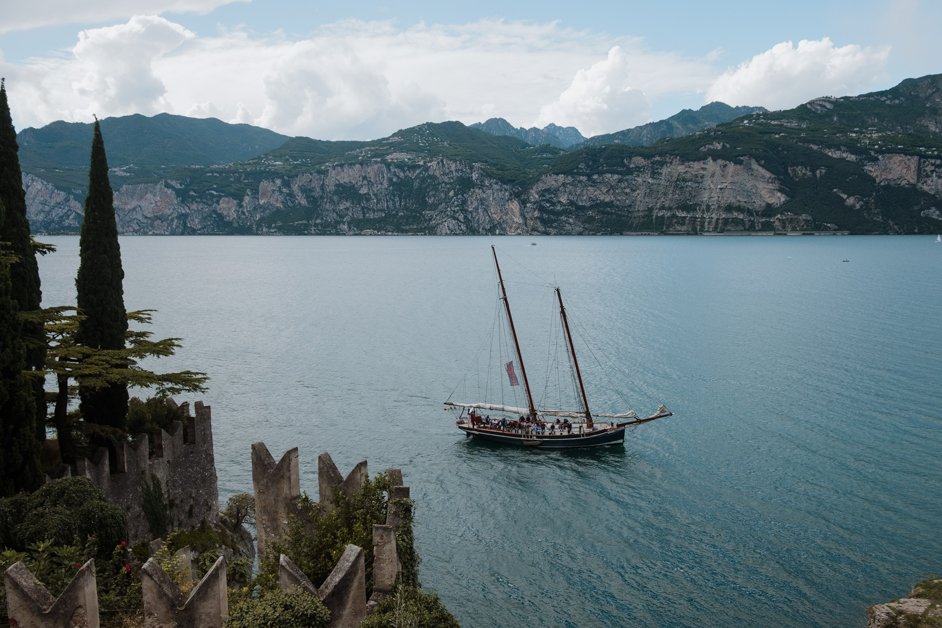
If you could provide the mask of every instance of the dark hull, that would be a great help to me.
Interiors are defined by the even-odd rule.
[[[524,435],[496,430],[468,426],[458,424],[459,429],[465,432],[466,436],[506,445],[547,449],[581,448],[623,444],[626,425],[582,435],[575,434],[567,435]]]

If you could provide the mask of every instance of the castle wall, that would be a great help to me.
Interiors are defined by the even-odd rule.
[[[103,448],[98,450],[92,460],[82,459],[77,462],[78,474],[88,477],[103,492],[107,499],[127,508],[129,541],[135,543],[153,538],[143,507],[145,487],[156,479],[160,484],[165,502],[170,504],[170,529],[182,529],[198,527],[203,522],[214,523],[219,515],[217,475],[214,462],[211,407],[196,401],[194,417],[189,415],[187,402],[183,405],[186,415],[183,421],[174,422],[169,432],[160,430],[154,436],[153,449],[148,435],[140,435],[134,443],[122,443],[116,453],[116,460],[112,472],[108,451]]]

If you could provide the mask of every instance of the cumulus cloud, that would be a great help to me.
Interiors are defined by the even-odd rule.
[[[404,29],[387,22],[342,21],[322,27],[304,37],[289,37],[281,32],[261,34],[238,29],[199,35],[161,16],[135,17],[119,25],[82,31],[73,49],[16,63],[1,62],[17,127],[38,126],[57,120],[88,121],[93,112],[100,117],[161,111],[265,126],[282,133],[328,139],[373,139],[422,122],[452,120],[470,123],[501,115],[516,126],[553,123],[574,125],[586,134],[614,131],[648,121],[651,100],[676,94],[701,95],[716,72],[709,60],[648,51],[639,40],[568,29],[556,23],[511,22],[495,20],[456,25],[417,24]]]
[[[638,40],[611,47],[604,58],[576,71],[568,87],[551,102],[541,107],[537,122],[539,127],[551,123],[576,127],[587,136],[622,130],[650,121],[650,99],[673,92],[695,93],[703,90],[713,72],[709,63],[712,53],[705,59],[687,59],[675,54],[651,52],[644,49]]]
[[[249,0],[122,0],[118,2],[111,0],[49,0],[13,1],[4,1],[3,19],[0,23],[0,33],[19,31],[48,26],[82,22],[99,22],[117,19],[126,19],[134,15],[157,14],[166,12],[185,13],[207,13],[220,6]]]
[[[167,105],[163,98],[166,89],[162,81],[156,74],[153,67],[155,61],[173,51],[195,35],[181,26],[158,16],[136,16],[123,25],[84,31],[79,34],[79,41],[73,49],[76,65],[74,92],[86,102],[88,107],[106,112],[110,115],[121,115],[133,113],[152,114],[162,111]]]
[[[558,25],[495,21],[458,25],[416,25],[403,29],[384,22],[343,21],[321,28],[305,38],[289,38],[282,33],[260,35],[237,29],[199,37],[162,17],[134,18],[117,26],[85,31],[67,54],[0,66],[6,77],[18,128],[61,120],[88,120],[93,111],[101,116],[162,111],[187,115],[212,115],[221,119],[262,125],[283,133],[330,139],[372,139],[421,122],[454,119],[469,123],[497,114],[523,126],[534,123],[539,103],[553,100],[579,68],[587,66],[612,44],[611,38],[565,29]]]
[[[543,125],[553,122],[560,125],[578,127],[584,134],[592,135],[610,130],[628,128],[647,121],[649,114],[649,102],[644,92],[631,86],[631,74],[627,55],[620,47],[614,46],[605,59],[577,72],[570,85],[557,100],[541,108],[538,124]]]
[[[790,108],[817,97],[828,95],[842,96],[860,93],[874,87],[874,80],[880,76],[887,64],[890,47],[864,47],[856,45],[836,46],[826,37],[819,40],[801,40],[796,47],[791,41],[780,43],[735,68],[726,71],[716,79],[706,92],[706,101],[721,101],[731,105],[760,105],[770,109]]]

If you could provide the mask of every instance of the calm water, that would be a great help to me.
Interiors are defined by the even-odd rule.
[[[203,369],[213,378],[203,399],[213,407],[221,498],[251,489],[250,443],[264,439],[275,456],[300,446],[303,488],[316,496],[316,456],[328,450],[344,473],[365,457],[374,473],[391,466],[402,467],[417,503],[416,538],[422,558],[421,578],[467,626],[739,625],[744,626],[864,625],[866,605],[902,595],[921,577],[942,571],[942,247],[929,237],[675,238],[395,238],[122,237],[127,307],[156,309],[154,333],[184,338],[179,356],[152,364],[156,369]],[[466,441],[440,404],[467,374],[493,321],[495,287],[489,245],[498,246],[531,371],[545,352],[551,282],[562,286],[577,324],[615,360],[615,368],[586,366],[590,398],[597,410],[651,410],[664,401],[676,416],[629,432],[624,447],[581,453],[504,450]],[[73,303],[78,238],[48,237],[60,250],[40,261],[45,305]]]

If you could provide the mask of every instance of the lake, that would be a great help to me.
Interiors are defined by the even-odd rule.
[[[401,466],[415,502],[421,579],[466,626],[543,625],[547,626],[864,625],[866,605],[905,595],[915,582],[942,569],[942,250],[933,237],[121,237],[126,306],[154,310],[154,336],[184,339],[176,356],[147,364],[158,370],[201,369],[212,378],[202,400],[212,406],[221,503],[236,492],[251,491],[250,444],[262,439],[276,457],[299,446],[303,489],[316,497],[316,458],[328,450],[344,474],[366,458],[372,473]],[[651,411],[664,402],[675,416],[627,431],[625,445],[571,453],[506,449],[466,440],[441,404],[467,379],[493,322],[496,282],[489,245],[496,244],[528,367],[537,372],[546,353],[553,285],[561,286],[573,324],[598,351],[584,358],[589,399],[597,411]],[[59,250],[39,260],[45,306],[73,303],[78,237],[39,237]]]

